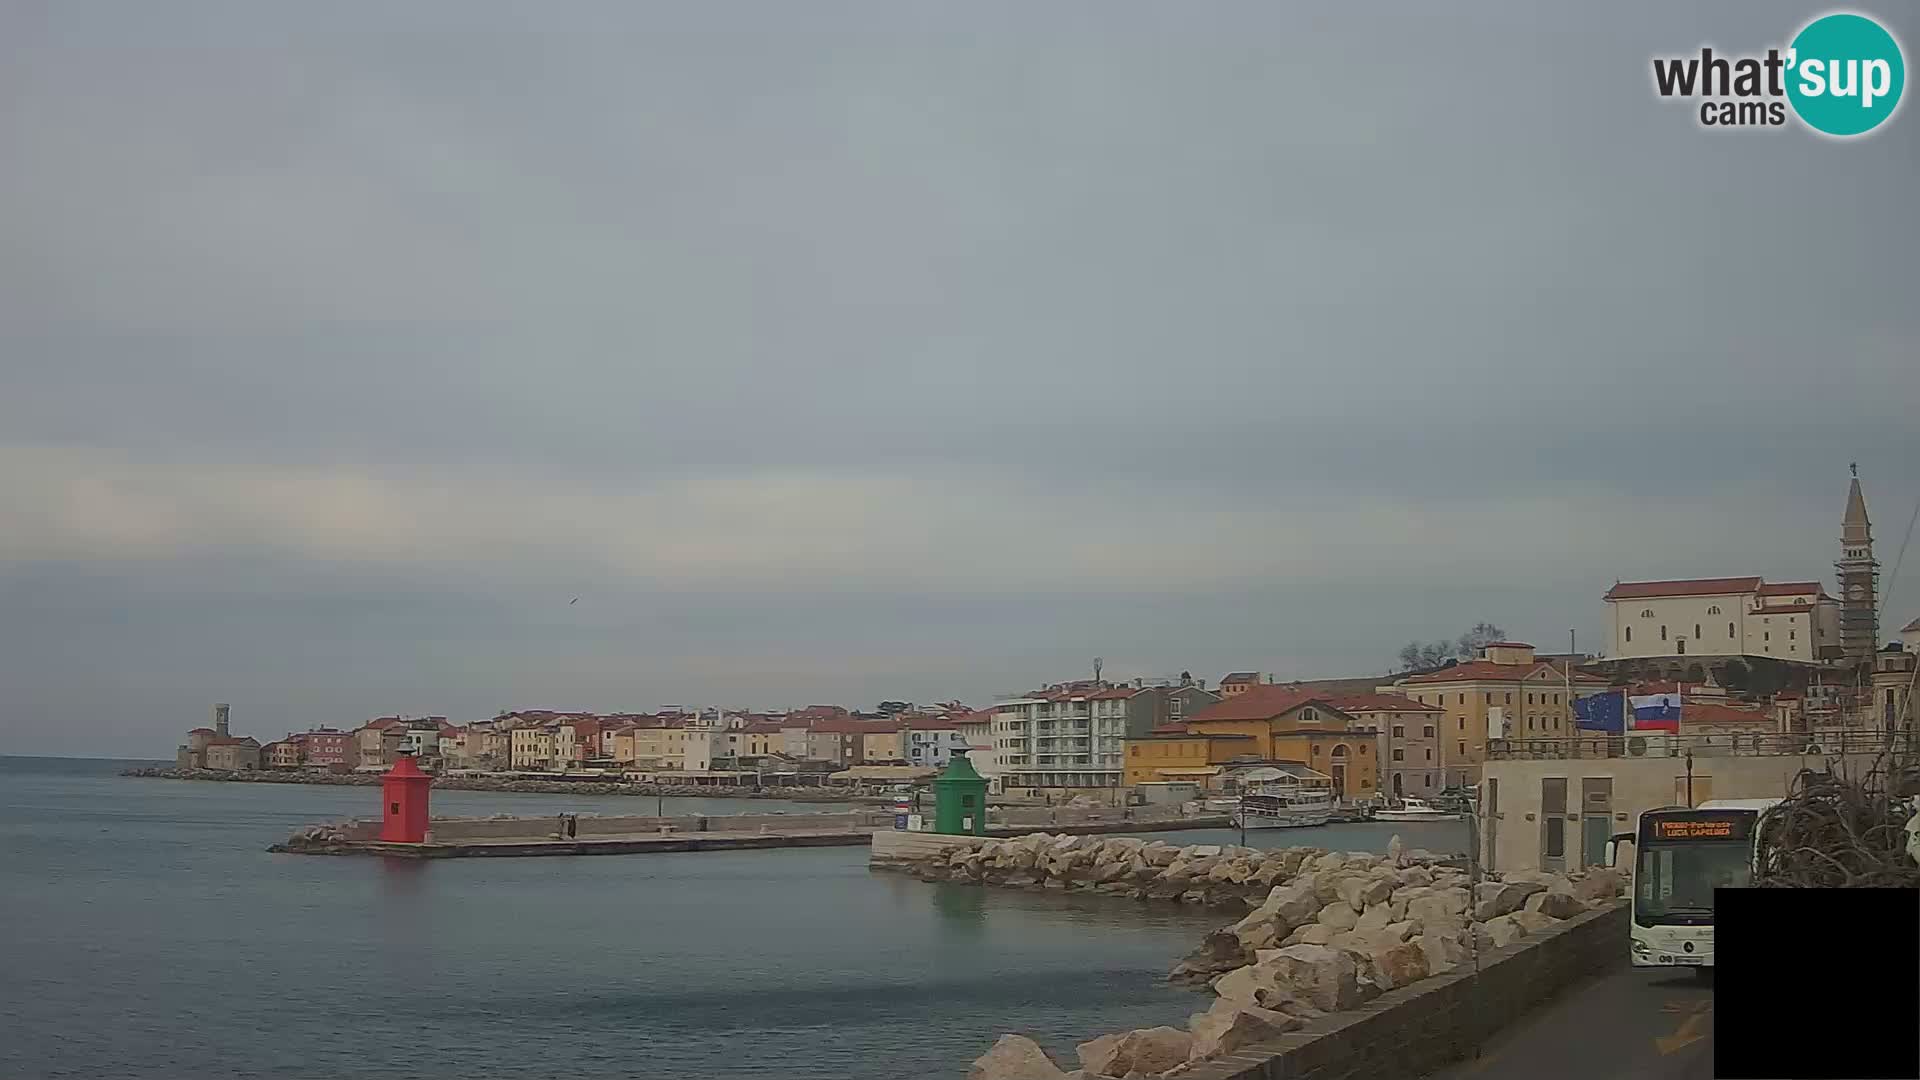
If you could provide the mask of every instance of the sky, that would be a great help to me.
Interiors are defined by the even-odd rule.
[[[220,701],[257,737],[400,711],[475,720],[503,708],[762,707],[990,698],[1091,671],[1126,677],[1257,669],[1290,679],[1384,672],[1400,646],[1489,620],[1543,648],[1594,647],[1614,580],[1743,574],[1831,580],[1849,462],[1860,462],[1897,623],[1920,614],[1920,574],[1889,571],[1920,491],[1920,295],[1914,287],[1920,123],[1909,103],[1877,134],[1843,143],[1799,131],[1710,132],[1651,89],[1651,57],[1778,46],[1819,9],[1802,5],[1203,3],[740,3],[88,4],[0,0],[0,753],[163,756]],[[1920,18],[1890,7],[1874,13],[1914,51]]]

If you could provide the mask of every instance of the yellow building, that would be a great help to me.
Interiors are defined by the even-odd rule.
[[[899,762],[904,760],[902,729],[892,721],[875,721],[863,726],[861,737],[861,760],[865,763],[878,763]]]
[[[1128,785],[1183,781],[1197,783],[1203,791],[1215,791],[1225,763],[1237,757],[1253,756],[1254,736],[1241,734],[1191,734],[1170,732],[1126,739],[1124,754],[1124,783]]]
[[[548,768],[555,758],[555,734],[550,728],[528,726],[513,729],[510,738],[511,767],[516,770]]]
[[[686,733],[681,726],[641,726],[632,730],[632,761],[637,765],[654,768],[678,768],[684,754]]]
[[[1572,698],[1606,689],[1606,680],[1574,672],[1570,685],[1563,669],[1535,659],[1534,648],[1529,644],[1502,642],[1486,646],[1482,658],[1426,674],[1410,676],[1380,688],[1382,692],[1399,693],[1415,701],[1442,709],[1439,743],[1441,764],[1448,786],[1477,783],[1490,731],[1501,733],[1494,737],[1517,739],[1571,738],[1575,735]]]
[[[1334,707],[1318,691],[1259,683],[1190,715],[1183,721],[1154,730],[1154,736],[1172,736],[1164,749],[1151,745],[1160,739],[1129,740],[1127,754],[1128,773],[1151,771],[1148,760],[1187,758],[1203,769],[1234,758],[1303,764],[1332,778],[1335,795],[1346,800],[1377,797],[1379,768],[1373,734],[1351,730],[1354,717]],[[1197,744],[1176,738],[1183,734],[1188,737],[1225,737],[1217,748],[1209,741],[1203,760]],[[1177,764],[1161,764],[1159,773],[1183,767]],[[1134,766],[1136,742],[1141,750],[1141,765]]]

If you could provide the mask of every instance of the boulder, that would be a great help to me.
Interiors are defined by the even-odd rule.
[[[1586,906],[1569,891],[1550,890],[1530,896],[1523,906],[1523,911],[1536,912],[1554,919],[1565,919],[1570,918],[1587,910]]]
[[[1347,902],[1341,901],[1327,905],[1318,913],[1317,922],[1336,931],[1352,930],[1357,921],[1357,915],[1354,908]]]
[[[1240,1007],[1227,1003],[1228,1007],[1195,1014],[1190,1018],[1189,1029],[1193,1037],[1190,1048],[1190,1058],[1196,1060],[1208,1059],[1232,1052],[1248,1044],[1276,1037],[1301,1024],[1300,1020],[1286,1014],[1263,1009]]]
[[[1392,897],[1393,885],[1391,881],[1368,877],[1351,877],[1338,882],[1337,891],[1339,897],[1350,905],[1355,912],[1363,911],[1368,905],[1382,903]]]
[[[1377,948],[1370,953],[1367,977],[1383,991],[1405,986],[1427,977],[1430,973],[1426,955],[1421,946],[1405,941]]]
[[[1527,932],[1526,926],[1511,914],[1503,914],[1487,920],[1475,930],[1483,930],[1492,948],[1503,948],[1524,937]]]
[[[1357,933],[1370,934],[1383,930],[1393,921],[1391,908],[1388,904],[1376,903],[1367,907],[1357,918],[1352,929]]]
[[[1468,908],[1468,895],[1465,890],[1456,889],[1434,890],[1408,900],[1406,913],[1409,918],[1419,922],[1424,926],[1443,924],[1464,919]]]
[[[1536,911],[1523,910],[1511,913],[1508,917],[1515,921],[1529,935],[1538,934],[1559,925],[1560,920],[1552,916]]]
[[[1520,909],[1527,898],[1537,892],[1544,891],[1547,887],[1536,882],[1487,882],[1474,887],[1472,916],[1475,921],[1485,922]]]
[[[1430,886],[1434,880],[1434,876],[1430,870],[1423,866],[1411,866],[1398,870],[1395,876],[1396,885],[1404,887],[1419,887]]]
[[[1287,940],[1287,944],[1305,944],[1324,945],[1329,943],[1342,931],[1333,926],[1324,923],[1314,922],[1297,929]]]
[[[1246,964],[1250,950],[1235,933],[1229,930],[1216,930],[1205,936],[1199,946],[1177,964],[1168,977],[1171,981],[1192,983],[1208,981],[1214,976]]]
[[[1311,865],[1316,872],[1338,870],[1346,865],[1348,858],[1346,854],[1338,852],[1327,852],[1314,859]]]
[[[1155,841],[1141,849],[1140,854],[1149,865],[1156,867],[1167,867],[1172,865],[1180,856],[1179,850],[1167,845],[1161,841]]]
[[[1001,1037],[989,1051],[974,1061],[968,1073],[968,1080],[1065,1080],[1067,1074],[1051,1061],[1039,1045],[1032,1040],[1023,1036],[1008,1034]]]
[[[1271,963],[1280,981],[1291,987],[1317,1008],[1329,1012],[1337,1012],[1353,1007],[1365,999],[1358,983],[1357,965],[1349,953],[1321,945],[1297,944],[1281,949]]]
[[[1601,868],[1590,871],[1581,879],[1573,883],[1570,890],[1575,898],[1587,904],[1613,899],[1621,895],[1624,879],[1617,869]]]
[[[1310,884],[1292,884],[1273,887],[1259,909],[1268,912],[1281,924],[1290,929],[1312,921],[1322,905]]]
[[[1472,958],[1469,948],[1462,934],[1457,932],[1448,932],[1427,933],[1412,939],[1411,943],[1419,946],[1426,957],[1429,973],[1433,975],[1443,974],[1470,963]]]
[[[1134,1073],[1151,1075],[1165,1072],[1188,1061],[1195,1037],[1186,1031],[1168,1026],[1158,1026],[1093,1040],[1078,1047],[1085,1074],[1090,1077],[1124,1077]]]

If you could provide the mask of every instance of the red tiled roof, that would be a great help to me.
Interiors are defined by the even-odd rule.
[[[1308,703],[1316,703],[1330,707],[1328,696],[1314,690],[1275,685],[1256,684],[1241,694],[1215,702],[1188,717],[1188,721],[1261,720],[1269,719]]]
[[[959,720],[942,716],[932,716],[920,715],[907,718],[904,727],[913,730],[957,730]]]
[[[1749,593],[1761,588],[1762,580],[1759,576],[1617,583],[1605,595],[1605,599],[1614,600]]]
[[[1764,606],[1754,610],[1752,614],[1763,615],[1787,615],[1808,613],[1813,610],[1813,605],[1805,602],[1794,604]]]
[[[777,721],[755,721],[746,724],[742,730],[749,733],[776,734],[782,731],[782,724]]]
[[[1099,691],[1085,696],[1090,700],[1123,700],[1131,697],[1140,691],[1132,688],[1122,687],[1117,687]]]
[[[1764,712],[1732,707],[1716,703],[1694,702],[1683,702],[1680,715],[1683,726],[1690,723],[1755,722],[1772,724],[1773,717]]]
[[[1800,595],[1808,593],[1823,593],[1823,586],[1818,582],[1804,582],[1763,583],[1757,591],[1762,595]]]
[[[1222,677],[1221,681],[1223,685],[1229,683],[1254,683],[1259,677],[1259,672],[1232,672]]]
[[[189,735],[200,734],[204,734],[213,735],[218,733],[214,729],[205,727],[201,727],[192,729],[188,732]]]
[[[1367,694],[1335,697],[1328,702],[1334,708],[1350,713],[1374,711],[1395,711],[1444,712],[1443,709],[1416,701],[1403,695],[1388,693]]]

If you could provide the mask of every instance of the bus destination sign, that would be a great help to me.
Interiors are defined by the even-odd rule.
[[[1653,821],[1653,840],[1682,840],[1743,839],[1748,835],[1751,819],[1735,817],[1688,817],[1657,819]]]

